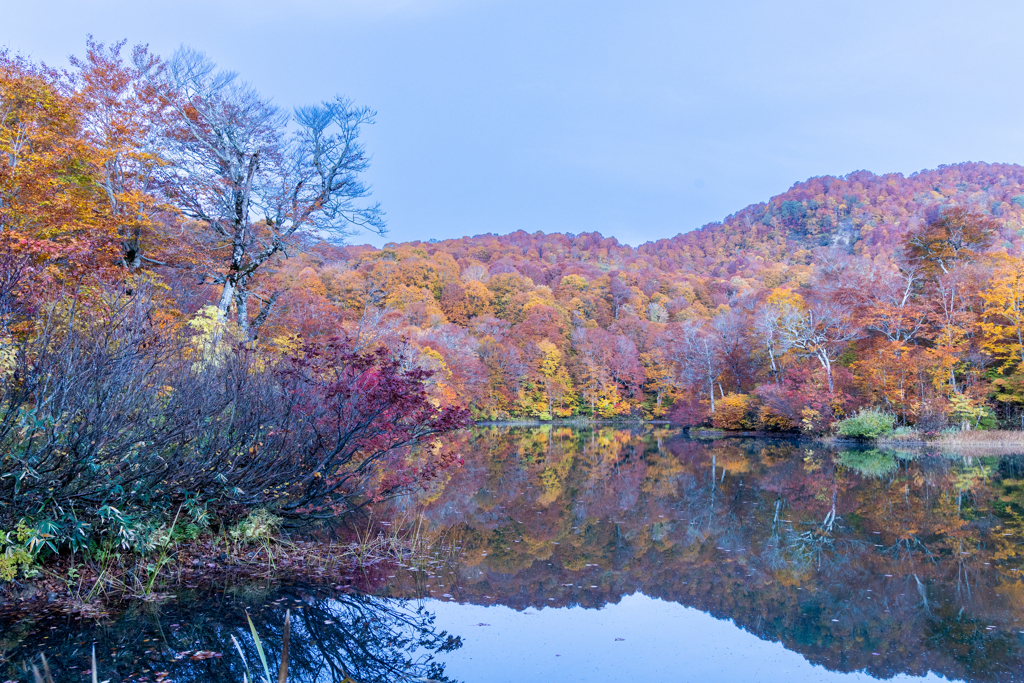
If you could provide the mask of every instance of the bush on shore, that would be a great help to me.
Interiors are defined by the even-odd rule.
[[[859,411],[857,415],[843,419],[836,424],[836,433],[842,437],[862,439],[873,439],[892,434],[895,420],[895,416],[879,409],[866,409]]]
[[[441,446],[437,437],[470,424],[468,410],[437,406],[429,391],[431,374],[383,350],[355,351],[344,337],[304,345],[289,355],[271,356],[234,341],[228,328],[216,330],[211,345],[208,324],[197,334],[195,326],[161,327],[146,294],[138,292],[85,302],[69,298],[52,305],[41,322],[26,325],[0,375],[0,552],[5,556],[0,578],[8,578],[46,556],[66,552],[88,556],[112,551],[153,552],[205,528],[226,529],[256,510],[291,524],[343,515],[421,484],[457,461],[457,456]],[[9,294],[0,304],[8,329],[18,326],[18,302]]]

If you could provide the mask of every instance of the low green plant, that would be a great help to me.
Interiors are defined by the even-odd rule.
[[[0,573],[0,581],[13,581],[20,573],[25,574],[30,573],[35,557],[28,544],[31,538],[31,531],[23,522],[19,522],[13,532],[0,531]]]
[[[229,530],[229,534],[232,540],[243,543],[249,542],[266,543],[275,539],[281,528],[282,519],[261,508],[251,513],[240,521]]]
[[[895,416],[879,409],[873,408],[859,411],[857,415],[852,416],[840,421],[836,425],[836,431],[839,436],[862,439],[872,439],[887,435],[892,433],[895,420]]]

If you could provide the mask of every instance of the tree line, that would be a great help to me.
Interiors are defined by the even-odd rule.
[[[595,234],[479,236],[459,240],[313,251],[289,263],[274,275],[295,287],[279,318],[301,334],[318,333],[299,319],[309,310],[330,311],[336,326],[352,329],[369,339],[413,348],[452,400],[466,400],[478,418],[667,417],[681,424],[818,433],[865,408],[885,411],[897,424],[924,429],[1021,427],[1022,267],[1017,244],[1006,239],[1014,224],[991,212],[992,202],[921,204],[903,231],[887,242],[822,243],[800,254],[805,237],[791,233],[785,255],[752,257],[740,247],[722,259],[748,258],[746,268],[715,277],[718,265],[672,267],[684,260],[671,241],[661,241],[660,267],[649,258],[651,244],[632,249]],[[720,234],[726,229],[717,224],[700,232]],[[989,189],[1014,193],[1018,185]]]

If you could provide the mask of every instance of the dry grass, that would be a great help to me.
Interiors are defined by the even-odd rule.
[[[882,445],[922,446],[929,442],[929,438],[923,433],[915,430],[910,432],[890,434],[876,439],[875,443]]]
[[[878,445],[894,447],[900,446],[927,449],[936,449],[949,455],[990,456],[1017,454],[1024,453],[1024,431],[1010,430],[976,430],[943,432],[936,434],[928,434],[914,430],[906,433],[888,435],[875,441]]]
[[[940,433],[928,441],[930,443],[942,446],[963,446],[1024,449],[1024,431],[998,430],[972,430],[947,433]]]

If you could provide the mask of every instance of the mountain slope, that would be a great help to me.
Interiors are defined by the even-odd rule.
[[[933,218],[943,206],[966,206],[1005,222],[1000,243],[1011,252],[1020,249],[1024,217],[1024,166],[1009,164],[961,163],[919,172],[905,178],[902,174],[877,175],[861,170],[843,177],[821,176],[797,183],[788,191],[760,204],[748,206],[720,222],[670,239],[647,243],[637,249],[646,256],[656,258],[661,269],[684,268],[722,277],[766,263],[807,263],[812,248],[834,244],[865,257],[891,252],[904,234]]]
[[[551,278],[562,274],[552,264],[573,260],[617,270],[639,259],[647,267],[667,272],[684,271],[715,278],[754,277],[757,271],[772,264],[808,265],[815,247],[837,246],[852,253],[872,257],[894,251],[905,233],[934,217],[943,206],[966,206],[999,219],[1004,225],[997,243],[1013,253],[1021,250],[1024,225],[1024,165],[967,162],[919,172],[906,177],[899,173],[880,175],[861,170],[842,177],[823,176],[796,183],[790,190],[765,202],[748,206],[719,222],[667,239],[648,242],[634,248],[596,233],[530,233],[520,231],[503,236],[487,234],[450,240],[396,244],[389,248],[413,247],[450,253],[454,257],[497,266],[497,272],[516,270],[540,284],[556,284]]]

